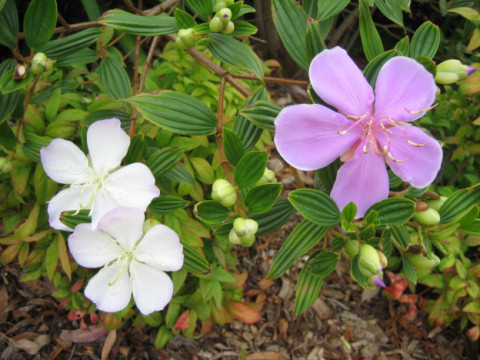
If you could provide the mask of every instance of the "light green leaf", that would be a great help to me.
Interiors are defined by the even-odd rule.
[[[234,37],[238,37],[249,36],[257,33],[258,29],[253,25],[247,22],[243,21],[233,21],[235,27],[234,30],[229,36]]]
[[[195,27],[197,25],[195,19],[188,13],[178,8],[176,8],[174,13],[174,17],[176,25],[179,29],[186,29]]]

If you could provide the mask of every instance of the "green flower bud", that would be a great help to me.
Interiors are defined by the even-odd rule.
[[[7,161],[1,168],[1,171],[4,173],[8,173],[12,170],[12,166],[11,162]]]
[[[1,159],[0,157],[0,171],[3,171],[3,167],[9,162],[7,158],[2,157]]]
[[[217,179],[214,183],[212,187],[212,199],[218,202],[227,207],[233,206],[237,200],[237,194],[235,188],[227,180],[221,179]]]
[[[180,37],[177,37],[175,41],[176,46],[178,46],[178,48],[182,49],[182,50],[186,48],[185,44],[183,42]]]
[[[250,247],[254,244],[255,240],[255,236],[254,234],[250,234],[243,237],[240,237],[241,241],[241,243],[240,245],[244,247]]]
[[[48,60],[45,54],[40,52],[35,54],[32,60],[31,65],[31,70],[33,74],[38,75],[44,72],[47,65],[47,60]]]
[[[47,59],[45,67],[45,71],[47,71],[47,72],[51,70],[55,61],[50,60],[52,59]]]
[[[440,263],[439,264],[439,270],[443,272],[445,270],[454,266],[456,260],[454,255],[453,254],[449,254],[449,255],[441,259]]]
[[[230,20],[222,31],[222,33],[227,34],[232,34],[235,29],[234,23],[231,21]]]
[[[215,4],[214,9],[213,9],[215,13],[217,13],[221,10],[227,6],[226,2],[225,2],[221,0],[219,1]]]
[[[380,262],[382,269],[385,269],[387,267],[388,263],[387,257],[380,251],[378,249],[377,252],[379,256]]]
[[[237,234],[234,229],[232,229],[229,234],[229,240],[232,244],[236,245],[240,245],[241,244],[241,240],[239,236]]]
[[[359,251],[360,245],[358,240],[348,240],[345,246],[345,250],[346,252],[350,257],[351,258],[355,257],[358,253]]]
[[[441,207],[445,202],[447,199],[447,197],[442,196],[441,195],[439,199],[430,199],[426,200],[426,202],[430,208],[435,209],[433,210],[439,211]]]
[[[216,17],[220,18],[222,22],[224,25],[225,26],[228,24],[231,19],[232,15],[232,11],[228,8],[224,8],[217,12]]]
[[[259,181],[257,181],[256,185],[259,185],[271,183],[275,183],[276,181],[275,172],[267,168],[265,168],[264,173]]]
[[[235,1],[236,0],[223,0],[225,1],[227,6],[233,5]]]
[[[209,27],[211,32],[220,32],[222,31],[224,27],[223,23],[221,19],[217,17],[213,17],[209,23]]]
[[[413,266],[419,269],[428,269],[432,268],[436,266],[440,263],[440,259],[434,254],[431,254],[431,257],[429,258],[422,253],[418,254],[408,254],[407,257]]]
[[[465,79],[466,77],[470,75],[477,70],[475,67],[468,66],[463,64],[458,60],[454,59],[450,59],[443,62],[437,65],[437,70],[435,78],[436,82],[442,84],[451,84],[459,80]]]
[[[361,272],[364,276],[371,277],[369,276],[380,274],[382,271],[381,261],[377,251],[374,247],[368,244],[361,244],[359,251],[359,268]]]
[[[253,234],[253,235],[257,232],[258,228],[258,224],[255,220],[249,219],[244,219],[239,217],[234,220],[233,227],[233,229],[239,237],[245,236],[248,234]]]
[[[440,216],[438,212],[432,208],[428,208],[427,210],[421,211],[415,211],[413,218],[418,223],[425,226],[431,226],[438,225],[440,222]]]
[[[158,220],[154,219],[148,219],[144,222],[143,227],[143,232],[145,233],[149,230],[155,226],[160,224],[160,222]]]
[[[193,27],[188,29],[180,29],[178,33],[178,38],[180,38],[186,48],[190,48],[194,46],[200,38],[200,36],[194,33]]]

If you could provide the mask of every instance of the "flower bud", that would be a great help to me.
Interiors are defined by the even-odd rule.
[[[182,49],[182,50],[186,48],[185,44],[184,43],[181,39],[180,37],[177,37],[175,41],[175,43],[178,47],[178,48]]]
[[[26,64],[17,64],[14,71],[13,76],[12,75],[13,80],[23,80],[26,76],[28,72],[28,70]]]
[[[381,251],[377,250],[378,255],[380,260],[380,262],[382,269],[385,269],[387,267],[388,263],[387,257]]]
[[[213,10],[214,10],[215,13],[217,13],[221,10],[227,6],[226,2],[222,1],[218,1],[215,5]]]
[[[442,196],[441,195],[439,199],[430,199],[426,200],[426,202],[430,208],[435,209],[433,210],[439,211],[441,207],[445,202],[447,199],[447,197]]]
[[[259,185],[271,183],[275,183],[276,181],[275,175],[274,171],[271,170],[267,168],[265,168],[264,173],[261,178],[256,184],[257,185]]]
[[[45,54],[41,52],[37,53],[36,53],[32,60],[31,64],[31,68],[30,68],[33,74],[38,75],[44,72],[46,68],[47,64],[47,60],[48,60]]]
[[[179,37],[185,46],[185,48],[190,48],[194,46],[195,46],[200,37],[199,35],[195,34],[193,28],[188,28],[190,29],[180,29],[178,33],[178,39]]]
[[[252,246],[255,240],[255,235],[258,229],[258,223],[254,220],[250,219],[236,218],[233,224],[233,228],[229,235],[229,241],[233,244],[242,245],[240,246],[248,247]]]
[[[240,238],[234,230],[235,229],[232,229],[229,234],[229,240],[232,244],[236,245],[240,245],[241,244],[241,240]]]
[[[452,267],[455,265],[456,259],[454,255],[453,254],[449,254],[449,255],[441,259],[440,263],[439,264],[439,270],[443,272],[443,271]]]
[[[237,194],[235,188],[227,180],[221,179],[217,179],[214,183],[212,187],[212,199],[218,202],[227,207],[233,206],[237,200]]]
[[[11,162],[10,162],[6,159],[4,159],[8,161],[4,163],[0,168],[3,173],[8,173],[12,170],[12,166]]]
[[[222,22],[224,25],[225,26],[228,24],[231,19],[232,15],[232,11],[228,8],[224,8],[217,12],[216,17],[220,18]]]
[[[413,217],[416,222],[421,225],[427,226],[431,226],[438,225],[440,222],[440,216],[438,212],[432,208],[428,208],[428,209],[422,211],[416,210]]]
[[[346,252],[350,257],[351,258],[355,257],[358,253],[359,251],[360,245],[358,240],[348,240],[345,246],[345,250]]]
[[[443,62],[437,65],[437,71],[435,77],[436,82],[442,84],[450,84],[454,83],[459,80],[465,79],[466,77],[470,75],[477,70],[475,67],[468,66],[463,64],[458,60],[454,59],[450,59]]]
[[[434,254],[431,254],[431,257],[429,258],[422,253],[418,254],[408,254],[407,257],[413,266],[419,269],[428,269],[432,268],[436,266],[440,263],[440,259]]]
[[[227,35],[233,33],[233,32],[235,29],[234,23],[231,21],[230,20],[222,31],[222,33],[227,34]]]
[[[51,70],[53,66],[54,62],[56,62],[56,60],[54,61],[50,60],[52,59],[47,59],[45,67],[45,71],[47,71],[47,72]]]
[[[361,272],[364,276],[371,277],[369,276],[380,274],[382,271],[381,261],[377,251],[374,247],[368,244],[361,244],[359,251],[359,268]]]
[[[222,31],[224,27],[223,23],[221,19],[217,17],[213,17],[209,23],[209,28],[211,32],[220,32]]]

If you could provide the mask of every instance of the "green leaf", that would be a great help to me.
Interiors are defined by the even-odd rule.
[[[197,175],[198,180],[202,182],[204,184],[211,184],[215,181],[215,177],[213,169],[209,162],[206,159],[198,157],[192,157],[189,159]]]
[[[263,130],[244,117],[239,115],[236,115],[233,131],[241,140],[243,144],[245,151],[249,151],[256,143],[259,140]],[[262,86],[257,89],[245,102],[245,107],[254,103],[259,100],[269,101],[267,90]]]
[[[363,72],[364,75],[367,79],[372,87],[376,86],[375,85],[378,74],[383,65],[389,60],[394,57],[400,55],[399,50],[392,49],[380,54],[370,61],[368,65],[365,68]]]
[[[366,211],[367,216],[369,212],[375,210],[378,214],[378,218],[380,225],[384,226],[389,225],[400,225],[405,223],[413,216],[415,204],[414,202],[408,199],[404,198],[389,198],[376,203],[373,205]]]
[[[183,151],[181,149],[167,148],[156,151],[148,157],[146,164],[150,169],[155,177],[170,171],[174,169],[183,155]]]
[[[256,9],[251,6],[243,4],[242,4],[241,8],[240,8],[238,13],[235,14],[235,18],[238,18],[248,13],[252,13],[256,12]],[[229,6],[229,8],[230,8],[237,3],[234,3],[234,4]],[[238,3],[240,2],[236,2]]]
[[[195,274],[200,273],[198,274],[206,273],[210,271],[210,265],[204,256],[196,249],[184,243],[183,242],[184,263],[182,268],[186,269],[190,272]]]
[[[337,176],[337,172],[342,163],[338,159],[333,162],[327,166],[317,170],[315,173],[315,180],[325,189],[327,193],[330,193]]]
[[[318,0],[318,5],[317,16],[316,20],[320,22],[336,15],[339,13],[349,4],[350,0],[338,0],[334,1],[330,0]]]
[[[346,222],[349,223],[350,223],[354,220],[357,213],[357,207],[353,202],[349,202],[342,210],[341,215],[341,219]]]
[[[324,277],[328,276],[332,273],[335,268],[339,258],[339,256],[335,253],[329,251],[321,250],[313,254],[308,261],[309,271],[312,274],[319,277]]]
[[[81,210],[77,212],[78,211],[71,210],[73,211],[67,211],[63,212],[60,218],[61,222],[68,227],[72,229],[74,229],[78,224],[87,223],[91,223],[90,210]]]
[[[227,35],[216,33],[211,33],[208,37],[212,40],[209,44],[208,47],[215,57],[224,62],[232,66],[242,69],[246,69],[256,75],[258,78],[263,79],[264,75],[263,65],[258,57],[249,46]]]
[[[404,27],[403,22],[403,16],[402,9],[399,2],[394,0],[375,0],[375,4],[382,13],[384,15],[393,22],[403,27]]]
[[[476,234],[476,235],[480,234],[480,220],[478,219],[477,219],[472,222],[468,224],[460,226],[459,229],[460,231],[471,234]]]
[[[178,209],[181,209],[186,207],[191,203],[178,197],[172,196],[162,195],[152,200],[152,201],[148,207],[148,211],[150,211],[155,214],[162,215],[168,214]]]
[[[23,25],[25,40],[31,49],[36,49],[47,43],[53,35],[57,20],[57,5],[56,0],[32,0],[29,5],[25,14]]]
[[[276,254],[273,260],[268,276],[268,278],[273,279],[283,275],[294,263],[298,259],[301,257],[321,240],[329,228],[327,227],[318,226],[304,219],[299,225],[297,225],[284,242],[282,247]]]
[[[317,17],[318,9],[318,0],[304,0],[302,4],[304,9],[308,16],[314,19]]]
[[[435,25],[429,21],[427,21],[420,26],[416,31],[413,36],[411,43],[410,50],[410,57],[415,58],[419,56],[424,56],[432,59],[435,55],[438,49],[440,42],[440,29]]]
[[[81,0],[86,13],[90,21],[93,21],[97,19],[101,16],[101,11],[97,3],[97,0]]]
[[[212,110],[199,100],[191,96],[179,92],[169,91],[164,91],[156,95],[142,94],[130,98],[125,100],[135,105],[140,113],[148,120],[155,124],[177,133],[185,135],[206,135],[211,134],[215,131],[217,120]]]
[[[470,210],[472,206],[476,205],[480,205],[480,189],[469,191],[465,189],[461,189],[450,195],[442,206],[439,210],[439,214],[441,219],[440,223],[445,224],[453,221],[460,217],[466,213]]]
[[[241,139],[234,133],[226,128],[224,128],[223,131],[224,138],[223,139],[223,145],[225,154],[228,160],[232,165],[236,166],[238,162],[245,152]]]
[[[195,180],[188,170],[186,169],[184,165],[180,164],[178,164],[175,168],[161,175],[169,179],[176,181],[181,182],[195,186]]]
[[[368,287],[368,281],[369,279],[361,273],[359,266],[358,260],[359,256],[357,254],[352,260],[351,264],[350,273],[351,276],[361,287],[366,288]]]
[[[309,21],[307,26],[306,43],[307,59],[309,63],[313,60],[313,58],[323,50],[327,48],[323,38],[322,29],[320,25],[317,21]]]
[[[288,199],[297,210],[308,220],[318,225],[322,226],[337,225],[340,221],[340,212],[335,202],[326,194],[318,190],[312,189],[299,189],[289,193]]]
[[[131,138],[129,147],[124,159],[125,163],[129,164],[137,162],[141,162],[146,152],[146,143],[144,139],[145,135],[141,132],[139,132]]]
[[[259,100],[253,104],[246,107],[240,111],[240,114],[245,117],[257,126],[263,129],[270,131],[275,131],[274,121],[281,109],[279,106],[263,100]]]
[[[245,199],[245,204],[251,213],[259,214],[260,213],[264,213],[271,209],[276,201],[282,190],[282,183],[276,183],[274,184],[266,184],[258,185],[252,188],[248,193]]]
[[[417,275],[412,264],[411,263],[408,259],[408,258],[402,255],[402,257],[403,265],[402,270],[406,277],[412,284],[416,284],[417,282]]]
[[[49,144],[52,138],[44,137],[29,132],[25,132],[24,137],[25,135],[25,142],[22,146],[23,151],[28,158],[35,162],[40,163],[40,149],[45,146]]]
[[[252,214],[249,212],[247,212],[248,217],[258,222],[259,228],[256,234],[258,236],[262,236],[266,234],[270,233],[278,229],[286,223],[290,218],[295,211],[288,200],[284,198],[280,198],[276,203],[270,210],[265,213],[261,214]]]
[[[307,266],[303,266],[295,287],[295,305],[294,314],[297,316],[301,314],[307,310],[311,305],[313,305],[319,294],[323,285],[324,281],[322,277],[315,276],[308,272]]]
[[[307,47],[306,43],[307,25],[307,16],[304,10],[292,0],[273,0],[272,6],[274,23],[280,38],[287,51],[296,63],[305,70],[308,70],[309,64],[307,57]]]
[[[235,170],[234,177],[235,182],[240,190],[245,189],[254,185],[262,176],[264,172],[266,165],[268,157],[268,153],[265,151],[253,151],[245,154],[239,161]]]
[[[212,200],[206,200],[195,205],[195,209],[194,211],[196,216],[203,221],[207,223],[216,224],[220,223],[226,220],[230,217],[230,210],[224,206],[217,202]]]
[[[2,123],[0,123],[0,146],[1,146],[8,150],[13,150],[13,149],[16,145],[16,140],[15,135],[11,129],[7,121]]]
[[[186,0],[186,4],[190,10],[194,13],[198,14],[202,18],[205,20],[209,18],[211,15],[213,11],[214,0]]]
[[[176,33],[178,30],[174,18],[163,14],[155,16],[145,16],[132,14],[122,10],[114,9],[105,13],[98,22],[114,29],[134,35],[145,36],[155,36]]]
[[[16,41],[15,39],[19,31],[19,25],[18,14],[16,6],[15,0],[7,0],[5,3],[3,8],[0,12],[0,43],[12,49],[16,49]]]
[[[396,50],[400,51],[401,55],[405,56],[409,56],[410,50],[410,46],[409,39],[408,35],[407,35],[396,43],[395,48]]]
[[[128,133],[130,126],[130,115],[124,111],[116,110],[107,109],[103,110],[98,110],[91,113],[85,117],[84,122],[87,125],[89,125],[96,121],[111,118],[118,118],[121,122],[121,127],[124,131]]]
[[[368,61],[371,61],[377,56],[384,52],[384,50],[380,36],[371,17],[369,5],[367,0],[359,0],[359,11],[360,33],[363,48]]]
[[[14,80],[13,77],[15,69],[10,70],[6,71],[2,74],[0,81],[0,89],[3,94],[11,93],[24,88],[32,82],[34,78],[33,72],[29,72],[23,80]]]
[[[176,8],[174,13],[174,17],[177,28],[182,29],[186,29],[195,27],[197,25],[195,19],[188,13],[178,8]]]
[[[48,58],[56,60],[62,60],[81,50],[82,50],[94,43],[100,38],[102,34],[100,28],[91,28],[57,39],[48,42],[37,50],[46,54]]]
[[[128,98],[131,94],[131,87],[130,80],[126,71],[122,66],[120,62],[116,57],[109,56],[102,60],[97,71],[99,81],[104,91],[112,98],[116,100]]]
[[[229,36],[234,37],[238,37],[249,36],[257,33],[258,29],[253,25],[247,22],[243,21],[233,21],[235,27],[234,30]]]
[[[19,104],[23,97],[22,91],[17,91],[7,94],[0,94],[0,124],[9,119],[11,115],[14,111],[18,103]]]
[[[55,274],[58,263],[58,240],[59,242],[58,235],[57,235],[48,247],[45,256],[45,266],[47,274],[48,277],[50,281],[52,281]]]

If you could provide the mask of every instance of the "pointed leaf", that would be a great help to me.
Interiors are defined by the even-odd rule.
[[[193,11],[192,12],[197,14],[205,20],[209,18],[212,14],[214,4],[214,0],[186,0],[186,4],[189,9]]]
[[[254,185],[262,176],[264,172],[266,165],[268,157],[268,153],[264,151],[247,152],[239,161],[235,170],[234,177],[235,182],[239,189],[245,189],[249,187]]]
[[[441,219],[441,224],[445,224],[451,222],[460,217],[469,211],[475,204],[480,206],[480,189],[469,191],[465,189],[461,189],[450,195],[442,206],[439,210],[439,214]]]
[[[308,220],[318,225],[322,226],[337,225],[340,221],[340,212],[335,202],[327,195],[319,190],[309,189],[299,189],[291,192],[289,195],[289,200],[296,209]]]
[[[100,84],[102,85],[104,91],[112,98],[116,100],[128,98],[131,94],[131,87],[130,80],[126,71],[122,66],[119,60],[115,57],[111,56],[107,56],[101,63],[97,71]]]
[[[280,194],[282,190],[282,183],[276,183],[274,184],[265,184],[256,186],[251,189],[248,193],[245,199],[245,204],[251,213],[264,213],[271,209]]]
[[[47,43],[49,41],[53,34],[57,20],[57,5],[56,0],[32,0],[29,5],[25,14],[23,25],[25,40],[31,49],[36,49]]]
[[[280,198],[272,208],[268,211],[262,214],[252,214],[247,212],[248,217],[258,222],[259,228],[256,234],[258,236],[262,236],[266,234],[270,233],[278,229],[286,223],[289,222],[288,221],[295,211],[295,210],[288,200],[284,198]]]
[[[372,61],[375,57],[384,52],[384,50],[380,36],[371,17],[369,5],[367,0],[359,0],[359,12],[360,32],[362,43],[363,48],[368,61]]]
[[[186,208],[189,204],[189,202],[178,197],[174,196],[161,195],[162,196],[153,199],[147,210],[155,214],[162,215],[171,213],[178,209]]]
[[[322,21],[332,17],[339,13],[349,4],[350,0],[338,0],[334,1],[328,0],[318,0],[317,21],[321,22]]]
[[[259,100],[252,105],[246,107],[240,111],[240,114],[245,117],[257,126],[266,130],[274,131],[275,129],[274,121],[281,109],[279,106],[263,100]]]
[[[195,209],[195,214],[198,218],[207,223],[216,224],[220,223],[226,220],[230,217],[230,210],[224,206],[217,202],[212,200],[207,200],[196,204]]]
[[[405,223],[413,216],[415,204],[414,202],[408,199],[404,198],[389,198],[376,203],[367,210],[366,215],[371,211],[376,211],[378,214],[378,218],[380,225],[384,226],[389,225],[400,225]]]
[[[12,49],[16,49],[16,41],[15,39],[18,33],[19,29],[19,25],[18,14],[16,6],[15,0],[7,0],[5,3],[3,8],[0,12],[0,43]]]
[[[403,27],[403,16],[402,9],[399,2],[394,0],[375,0],[375,4],[382,13],[384,15],[389,19],[395,23]]]
[[[304,312],[312,305],[313,305],[319,294],[324,282],[324,278],[316,276],[312,274],[307,270],[307,266],[303,266],[295,287],[295,307],[294,314],[298,316]]]
[[[65,57],[67,57],[73,53],[85,48],[96,42],[102,35],[100,28],[90,28],[55,40],[50,41],[38,49],[38,51],[45,53],[49,59],[61,60]]]
[[[223,131],[224,138],[223,141],[223,145],[225,154],[228,160],[232,165],[236,166],[238,162],[245,152],[241,139],[234,133],[226,128],[224,128]]]
[[[415,58],[419,56],[424,56],[432,59],[435,55],[438,49],[440,42],[440,31],[438,27],[429,21],[427,21],[420,26],[416,31],[413,36],[411,43],[410,52],[410,57]]]
[[[174,169],[183,155],[183,151],[181,149],[167,148],[163,148],[165,149],[158,150],[148,157],[146,164],[150,169],[155,177],[170,171]]]
[[[174,18],[163,14],[155,16],[145,16],[133,14],[118,9],[114,9],[105,13],[98,23],[100,23],[120,31],[135,35],[146,36],[155,36],[176,33],[178,30]]]

